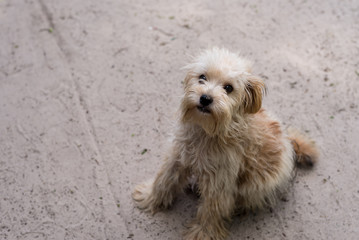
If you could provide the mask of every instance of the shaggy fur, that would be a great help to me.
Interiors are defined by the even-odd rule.
[[[166,156],[165,162],[154,180],[137,186],[132,195],[138,207],[152,213],[170,207],[177,194],[185,189],[191,179],[196,179],[200,201],[197,214],[184,236],[185,239],[203,239],[214,240],[223,239],[228,235],[227,226],[234,212],[239,209],[251,209],[262,208],[275,202],[277,192],[285,187],[292,177],[295,163],[306,166],[312,166],[318,155],[317,149],[311,140],[296,131],[292,131],[289,136],[284,133],[280,123],[265,110],[261,108],[262,100],[265,89],[264,82],[258,77],[251,74],[251,63],[224,49],[215,48],[204,52],[191,64],[186,67],[188,73],[184,82],[185,92],[181,103],[179,124],[174,138],[172,147]]]

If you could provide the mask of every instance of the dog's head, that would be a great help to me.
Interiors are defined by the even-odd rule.
[[[252,114],[258,112],[261,107],[263,94],[265,89],[264,82],[258,77],[251,74],[251,63],[224,49],[213,48],[204,52],[195,58],[194,62],[185,67],[188,72],[184,82],[185,93],[181,105],[181,121],[192,123],[199,125],[210,135],[218,135],[225,131],[233,120],[242,117],[246,114]]]

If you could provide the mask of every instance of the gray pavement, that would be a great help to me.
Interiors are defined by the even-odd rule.
[[[255,63],[253,71],[266,80],[269,91],[264,103],[265,107],[276,114],[286,126],[295,126],[305,131],[317,141],[321,151],[319,163],[313,171],[300,171],[285,201],[280,201],[275,209],[235,217],[231,226],[229,239],[357,239],[359,232],[359,145],[359,1],[333,1],[184,1],[62,0],[0,0],[0,239],[8,240],[23,239],[181,239],[181,233],[195,213],[197,199],[191,195],[180,195],[172,209],[151,216],[135,208],[130,196],[134,185],[154,176],[162,161],[161,157],[167,146],[175,123],[175,114],[182,93],[181,82],[185,74],[181,69],[198,50],[211,46],[222,46],[241,53]]]

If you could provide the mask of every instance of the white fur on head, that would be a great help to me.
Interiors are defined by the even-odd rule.
[[[182,114],[182,121],[192,123],[199,125],[210,135],[218,135],[228,128],[234,117],[248,113],[255,113],[260,109],[264,84],[261,79],[250,74],[252,63],[225,49],[214,48],[205,51],[196,58],[194,58],[193,62],[185,67],[188,72],[184,82],[185,92],[182,102],[181,108]],[[210,113],[204,113],[199,111],[197,107],[200,106],[200,98],[203,94],[213,97],[213,103],[208,106]],[[233,92],[227,93],[224,87],[230,84],[233,88]],[[206,80],[198,79],[202,75],[206,75]]]
[[[235,77],[242,74],[245,75],[250,75],[252,67],[252,63],[248,60],[239,57],[239,53],[237,54],[231,52],[224,48],[213,47],[212,49],[208,49],[204,51],[192,60],[192,63],[186,65],[183,69],[198,75],[198,74],[202,74],[212,68],[220,69],[224,73],[225,71],[229,78],[230,77]]]

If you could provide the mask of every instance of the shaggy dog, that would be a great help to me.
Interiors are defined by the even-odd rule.
[[[195,178],[198,191],[200,198],[198,210],[195,218],[184,235],[184,239],[209,239],[213,240],[224,239],[228,233],[227,226],[234,212],[239,210],[263,208],[274,203],[278,192],[285,187],[292,178],[295,165],[312,166],[319,155],[313,141],[298,132],[292,131],[287,135],[283,130],[280,123],[261,107],[265,86],[263,81],[251,73],[251,63],[224,49],[215,48],[204,52],[185,68],[189,71],[184,81],[184,95],[181,103],[178,127],[170,150],[165,158],[165,162],[154,180],[136,186],[132,196],[138,207],[152,213],[170,207],[178,193],[184,190],[189,185],[189,180]]]

